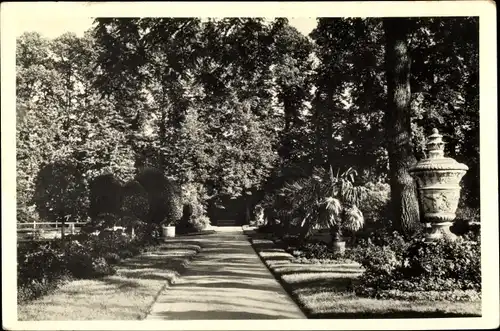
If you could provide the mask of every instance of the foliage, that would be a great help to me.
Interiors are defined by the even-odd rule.
[[[207,200],[208,198],[206,190],[202,185],[194,183],[186,183],[182,188],[183,196],[182,194],[182,199],[184,207],[182,221],[179,225],[180,232],[187,231],[185,232],[205,230],[210,224],[210,220],[207,215]]]
[[[43,218],[53,221],[60,221],[65,219],[65,217],[82,218],[85,216],[86,199],[84,186],[82,180],[82,176],[76,168],[66,162],[56,162],[43,167],[37,175],[35,188],[34,199],[39,215]]]
[[[89,216],[96,217],[100,214],[105,213],[109,213],[117,216],[120,215],[122,185],[119,180],[116,179],[113,174],[104,174],[93,179],[89,186],[90,196],[90,205]]]
[[[113,174],[120,182],[129,182],[142,167],[156,167],[165,175],[174,177],[179,184],[196,183],[203,185],[214,202],[228,195],[258,202],[258,192],[279,189],[281,183],[295,180],[295,168],[302,168],[310,176],[313,167],[357,168],[362,180],[375,182],[388,176],[388,159],[383,118],[386,109],[387,85],[384,62],[385,47],[382,20],[377,18],[320,18],[309,39],[290,25],[287,19],[231,18],[202,20],[195,18],[99,18],[94,28],[81,37],[67,33],[51,41],[36,33],[27,33],[18,38],[16,47],[17,109],[18,210],[26,215],[31,208],[37,173],[49,162],[63,159],[80,171],[85,189],[99,175]],[[408,18],[408,48],[413,64],[411,70],[411,137],[415,155],[423,156],[422,143],[426,132],[436,125],[445,133],[449,148],[448,154],[469,165],[470,170],[464,178],[464,194],[467,205],[478,206],[479,151],[478,130],[478,18]],[[373,216],[358,206],[369,222]],[[85,211],[83,207],[76,212],[84,217]],[[392,224],[399,219],[393,214]]]
[[[290,183],[286,184],[280,193],[284,198],[290,209],[283,211],[295,218],[299,218],[301,222],[299,227],[305,227],[305,232],[309,234],[311,230],[318,228],[330,228],[336,235],[339,231],[350,232],[354,232],[359,230],[363,226],[364,220],[363,215],[356,205],[360,201],[364,194],[364,188],[359,186],[354,185],[354,173],[351,168],[341,174],[334,176],[332,168],[329,173],[321,169],[316,169],[312,176]]]
[[[259,227],[264,225],[266,224],[265,213],[265,209],[261,204],[257,204],[254,209],[253,216],[250,223],[251,226],[255,226]]]
[[[304,244],[297,248],[289,248],[288,251],[295,257],[301,261],[326,261],[324,260],[333,261],[340,261],[343,257],[337,252],[333,251],[331,247],[327,244],[322,242],[310,242],[305,244]]]
[[[75,278],[96,278],[108,275],[112,275],[116,272],[106,261],[103,256],[98,256],[92,247],[75,242],[65,248],[66,268]]]
[[[453,224],[450,229],[454,233],[458,235],[467,235],[478,236],[480,232],[481,227],[480,218],[480,212],[479,208],[473,208],[459,205],[456,213],[456,217]]]
[[[121,257],[120,255],[116,253],[110,252],[111,253],[107,253],[103,256],[107,263],[110,265],[116,264],[120,262],[121,261]],[[126,256],[129,257],[131,256]]]
[[[260,229],[278,235],[310,230],[320,225],[355,230],[361,226],[361,214],[366,220],[364,238],[371,230],[397,226],[400,216],[389,209],[388,196],[389,168],[387,125],[383,121],[390,89],[386,75],[388,68],[384,56],[387,52],[382,18],[321,18],[309,38],[301,34],[284,18],[230,18],[201,20],[197,18],[102,18],[82,37],[67,33],[51,41],[36,33],[27,33],[19,37],[16,44],[17,122],[16,140],[18,221],[31,221],[35,219],[94,219],[87,232],[115,225],[135,228],[138,242],[155,242],[159,235],[159,224],[164,221],[178,222],[186,205],[186,222],[200,229],[208,224],[206,216],[207,205],[239,197],[251,206],[261,201],[268,224]],[[463,194],[456,222],[479,221],[479,148],[478,19],[470,17],[406,19],[408,53],[411,58],[409,108],[411,151],[418,159],[424,156],[423,143],[426,132],[436,125],[446,136],[448,154],[471,168],[463,179]],[[377,247],[391,247],[390,252],[374,248],[375,262],[390,266],[394,258],[399,259],[407,247],[397,239],[382,235],[371,238]],[[139,244],[126,243],[106,232],[110,245],[92,243],[98,252],[108,251],[110,260],[135,253]],[[344,169],[351,166],[360,171],[355,181],[348,173],[334,177],[325,171],[317,177],[315,168]],[[82,264],[106,269],[102,259],[92,262],[81,253]],[[468,224],[459,233],[469,232]]]
[[[132,221],[139,220],[146,221],[149,210],[149,204],[147,192],[138,181],[130,181],[123,186],[122,193],[121,210],[123,215],[132,219]]]
[[[390,198],[390,187],[387,183],[381,182],[368,182],[363,185],[365,188],[365,194],[363,200],[359,203],[359,207],[365,217],[367,225],[370,223],[376,223],[379,221],[383,221],[388,215],[388,206]]]
[[[74,278],[96,278],[114,274],[116,271],[113,265],[124,259],[137,255],[145,248],[158,243],[157,236],[153,234],[154,224],[146,224],[142,227],[138,227],[136,239],[129,236],[113,232],[104,240],[96,236],[84,233],[69,237],[67,242],[63,247],[57,242],[42,244],[34,242],[18,246],[18,264],[17,268],[18,276],[18,299],[22,301],[30,300],[45,294],[54,289],[62,282]]]
[[[18,247],[18,263],[17,274],[18,300],[22,301],[31,299],[42,295],[55,288],[57,283],[65,279],[68,275],[64,266],[65,264],[64,259],[60,251],[48,245],[43,245],[34,249],[28,248]]]
[[[173,180],[166,177],[160,170],[153,168],[145,168],[137,175],[135,180],[144,188],[148,195],[149,205],[149,210],[148,221],[158,224],[165,222],[172,224],[174,224],[179,221],[182,216],[182,191],[179,185]]]
[[[361,263],[365,270],[356,289],[357,294],[364,296],[388,297],[392,295],[401,296],[403,292],[418,292],[435,291],[448,292],[456,290],[481,292],[481,284],[480,245],[478,241],[460,237],[455,241],[442,240],[428,244],[417,239],[410,241],[406,241],[395,232],[392,236],[380,235],[360,246],[350,249],[348,253],[349,257]],[[444,298],[450,297],[451,293],[443,293]],[[426,294],[417,294],[419,298]]]
[[[386,53],[384,42],[385,33],[382,28],[382,18],[319,18],[317,27],[310,33],[316,45],[315,51],[319,61],[314,79],[317,87],[313,104],[314,115],[312,119],[315,126],[317,162],[326,162],[335,167],[353,166],[369,176],[371,181],[387,176],[388,168],[387,147],[379,142],[385,141],[383,115],[386,109],[387,83],[385,78],[384,57]],[[469,204],[477,204],[479,195],[478,176],[478,99],[478,19],[473,17],[455,18],[423,18],[402,20],[396,28],[400,30],[404,24],[409,26],[408,48],[412,63],[410,75],[411,103],[411,137],[415,155],[420,159],[423,155],[423,145],[426,133],[436,126],[446,132],[445,136],[449,142],[447,154],[469,165],[470,169],[463,181],[466,187],[463,191]],[[462,74],[469,79],[454,79]],[[398,217],[394,213],[393,223],[397,223]],[[463,35],[463,39],[454,36]],[[389,143],[395,142],[389,138]]]

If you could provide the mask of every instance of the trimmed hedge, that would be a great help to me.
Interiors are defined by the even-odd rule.
[[[183,208],[182,199],[182,191],[180,185],[173,180],[166,177],[163,172],[155,168],[146,168],[139,173],[136,177],[135,180],[140,183],[147,193],[149,202],[149,209],[148,220],[155,224],[159,224],[165,221],[169,222],[171,224],[176,224],[182,217]]]

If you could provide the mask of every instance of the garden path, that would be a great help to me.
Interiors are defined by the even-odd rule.
[[[175,284],[164,289],[153,305],[150,313],[145,319],[160,320],[192,320],[227,319],[302,319],[307,318],[285,291],[263,263],[255,252],[241,227],[225,227],[219,229],[215,234],[206,235],[202,238],[204,248],[187,267],[186,271]],[[200,241],[199,237],[195,240]]]

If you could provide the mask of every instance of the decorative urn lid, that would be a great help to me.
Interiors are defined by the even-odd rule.
[[[428,153],[428,157],[419,161],[415,166],[410,169],[410,173],[414,173],[422,171],[437,170],[446,170],[467,171],[468,167],[464,164],[458,162],[452,158],[446,157],[444,155],[444,146],[445,142],[443,142],[442,137],[443,137],[436,128],[434,128],[431,135],[428,137],[426,145]]]

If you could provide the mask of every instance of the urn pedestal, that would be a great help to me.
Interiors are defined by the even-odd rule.
[[[432,133],[428,138],[427,145],[428,157],[418,162],[410,171],[411,176],[416,180],[418,193],[419,204],[422,222],[430,224],[430,228],[426,234],[425,241],[430,242],[444,237],[453,240],[456,236],[449,230],[456,216],[455,212],[457,208],[461,190],[460,183],[468,168],[465,164],[459,163],[453,159],[444,156],[444,143],[437,129],[433,129]]]

